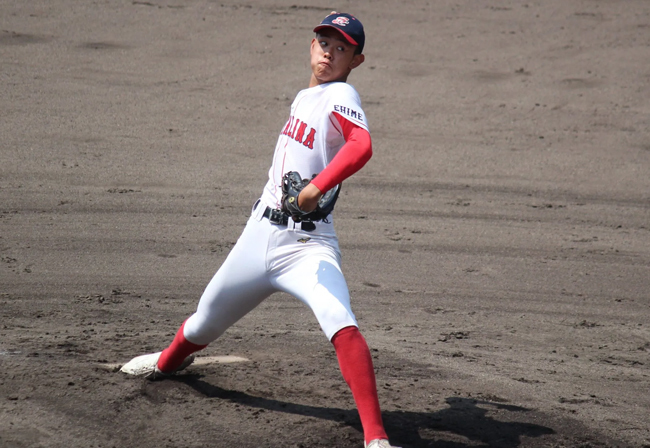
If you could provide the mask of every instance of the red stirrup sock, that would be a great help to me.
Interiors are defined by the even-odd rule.
[[[358,409],[364,433],[366,443],[376,439],[388,439],[383,425],[377,392],[375,375],[371,355],[367,344],[357,327],[351,326],[343,329],[336,333],[332,340],[338,359],[341,371],[344,378],[351,390]]]
[[[208,346],[206,345],[198,345],[191,342],[186,339],[183,334],[185,322],[184,322],[178,331],[173,341],[162,353],[157,363],[158,369],[163,372],[173,372],[180,366],[187,356]]]

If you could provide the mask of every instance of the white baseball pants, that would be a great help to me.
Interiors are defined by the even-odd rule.
[[[260,203],[254,210],[241,236],[223,264],[208,284],[200,300],[196,312],[185,322],[184,335],[188,341],[201,345],[209,344],[220,336],[232,325],[252,310],[274,292],[285,292],[299,299],[311,308],[325,334],[330,340],[340,329],[350,326],[357,326],[356,318],[351,310],[349,291],[340,267],[340,252],[337,239],[333,231],[319,234],[318,225],[314,232],[303,231],[290,218],[288,226],[275,225],[262,216],[265,206]]]

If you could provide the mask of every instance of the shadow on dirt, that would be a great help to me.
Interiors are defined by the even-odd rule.
[[[556,433],[553,429],[536,424],[516,421],[500,421],[487,414],[496,412],[510,420],[522,419],[521,414],[532,412],[528,408],[466,398],[450,397],[445,400],[449,407],[435,412],[386,411],[382,413],[386,429],[391,438],[391,442],[403,447],[442,448],[463,448],[471,446],[484,446],[506,448],[514,448],[520,446],[522,437],[533,438]],[[211,398],[219,398],[250,407],[271,411],[301,415],[343,423],[361,432],[361,426],[357,411],[335,408],[304,405],[250,395],[243,392],[224,389],[210,384],[193,375],[174,378],[188,385],[202,395]]]

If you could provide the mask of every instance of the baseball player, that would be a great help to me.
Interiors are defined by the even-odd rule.
[[[243,233],[222,265],[207,286],[194,313],[181,326],[171,344],[163,351],[134,358],[122,368],[124,372],[153,379],[164,377],[184,369],[193,361],[193,353],[202,349],[222,335],[227,329],[273,293],[280,291],[291,294],[311,308],[325,334],[334,346],[342,374],[352,393],[362,422],[365,448],[391,448],[382,421],[371,354],[351,309],[348,288],[340,267],[340,252],[331,214],[341,183],[364,166],[373,153],[366,117],[356,90],[346,82],[350,72],[364,62],[363,51],[365,36],[361,21],[349,14],[332,12],[313,30],[316,34],[311,43],[311,76],[308,88],[299,92],[291,106],[290,116],[279,136],[263,193],[255,204]]]

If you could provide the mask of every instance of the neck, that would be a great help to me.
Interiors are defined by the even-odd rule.
[[[342,77],[341,78],[329,81],[323,81],[319,80],[312,74],[310,79],[309,86],[310,88],[313,87],[324,84],[332,82],[347,82],[347,75]]]

